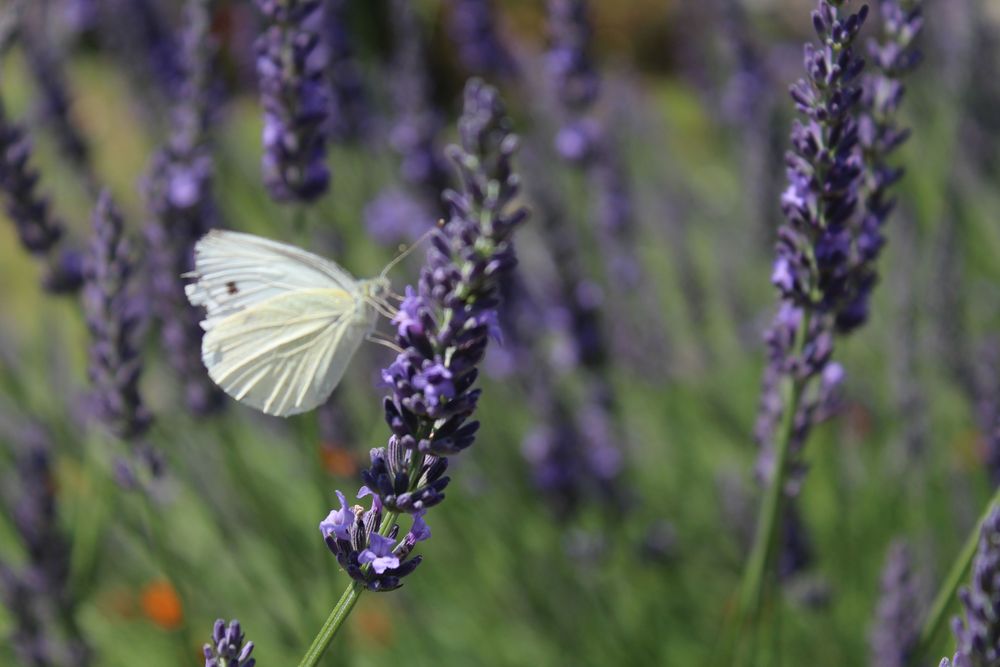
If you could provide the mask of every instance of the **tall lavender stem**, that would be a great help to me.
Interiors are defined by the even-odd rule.
[[[202,330],[199,325],[200,315],[187,301],[180,276],[193,268],[193,245],[204,233],[218,224],[218,213],[213,195],[213,161],[208,133],[211,119],[211,71],[215,48],[209,33],[208,0],[190,0],[186,6],[186,28],[184,36],[184,83],[181,94],[173,109],[173,126],[169,142],[154,155],[146,180],[146,203],[150,218],[145,230],[150,256],[152,306],[161,326],[161,338],[169,363],[184,383],[184,400],[190,410],[200,416],[222,408],[221,394],[211,382],[205,372],[200,356]]]
[[[495,89],[472,79],[465,88],[464,111],[459,123],[460,146],[449,150],[461,178],[461,190],[445,192],[452,216],[435,232],[417,287],[410,286],[394,322],[397,328],[396,344],[403,350],[382,375],[391,390],[384,402],[386,420],[392,432],[386,447],[371,450],[371,467],[362,474],[365,484],[357,497],[372,496],[371,509],[348,508],[344,495],[337,491],[340,504],[320,525],[321,533],[340,564],[353,579],[301,662],[300,667],[316,665],[363,590],[386,591],[396,588],[420,564],[421,556],[411,556],[416,543],[431,536],[423,517],[429,509],[443,500],[449,457],[472,446],[480,424],[471,420],[481,392],[474,385],[490,336],[496,336],[500,284],[517,263],[510,236],[528,215],[515,201],[521,184],[511,165],[517,143]],[[411,529],[399,539],[398,515],[412,514]]]
[[[746,573],[740,607],[749,621],[756,620],[785,493],[794,494],[801,479],[800,455],[811,428],[829,410],[843,371],[831,361],[835,333],[849,334],[866,320],[869,294],[875,282],[874,264],[883,243],[881,227],[891,208],[884,191],[898,179],[900,172],[885,165],[886,156],[907,137],[891,121],[903,93],[898,78],[918,62],[911,45],[921,26],[918,4],[904,12],[894,0],[881,2],[884,24],[882,39],[871,47],[879,72],[858,82],[864,63],[853,55],[853,43],[867,15],[867,5],[856,14],[841,16],[844,1],[820,2],[812,21],[822,43],[806,46],[805,63],[808,78],[791,87],[791,96],[808,123],[795,122],[791,135],[793,147],[786,159],[790,184],[782,198],[782,209],[788,223],[779,230],[777,254],[772,280],[781,295],[781,306],[768,338],[771,353],[762,397],[757,436],[762,448],[758,470],[768,484]],[[858,212],[858,200],[863,197],[864,208]]]
[[[821,44],[805,46],[805,64],[808,80],[800,80],[790,91],[798,109],[807,119],[806,125],[796,120],[791,134],[793,149],[787,157],[790,186],[781,199],[787,222],[779,231],[778,255],[772,280],[781,294],[782,303],[770,334],[771,357],[762,405],[771,417],[763,429],[762,453],[768,456],[766,465],[760,467],[768,484],[743,582],[741,610],[746,622],[754,623],[759,610],[779,529],[788,476],[808,433],[812,412],[822,407],[821,401],[829,395],[822,387],[836,383],[828,371],[833,340],[831,323],[845,291],[848,259],[852,237],[851,226],[863,171],[857,152],[856,107],[862,94],[856,83],[864,62],[853,55],[853,43],[867,15],[867,5],[856,14],[842,15],[843,0],[832,2],[820,1],[812,20]]]

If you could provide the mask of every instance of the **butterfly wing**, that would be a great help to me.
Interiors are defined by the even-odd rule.
[[[203,340],[203,360],[213,381],[235,399],[271,415],[288,416],[313,409],[325,401],[341,379],[351,359],[366,336],[373,328],[374,318],[367,305],[342,290],[333,289],[294,290],[273,297],[227,317],[208,328]]]
[[[359,290],[357,281],[335,263],[295,247],[239,232],[213,231],[204,236],[195,246],[195,269],[189,276],[196,280],[185,288],[191,304],[206,307],[207,313],[201,324],[206,332],[202,342],[202,358],[211,378],[230,396],[268,414],[287,416],[312,409],[325,401],[342,377],[359,344],[374,326],[374,315]]]
[[[196,306],[205,306],[207,315],[201,326],[208,331],[229,316],[253,305],[292,291],[325,288],[338,289],[353,296],[357,290],[357,281],[347,272],[331,261],[293,246],[238,232],[214,230],[202,237],[195,245],[195,269],[189,276],[197,280],[185,288],[189,301]]]

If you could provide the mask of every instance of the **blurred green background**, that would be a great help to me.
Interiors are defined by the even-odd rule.
[[[611,508],[595,497],[570,519],[557,517],[534,487],[519,447],[534,418],[515,383],[485,377],[476,447],[454,460],[448,499],[427,517],[435,537],[420,547],[426,561],[398,593],[366,594],[327,658],[330,665],[710,665],[730,615],[759,499],[751,474],[756,451],[752,436],[765,352],[760,336],[775,300],[770,284],[770,235],[780,222],[777,203],[758,214],[748,190],[747,134],[718,118],[718,91],[726,76],[726,42],[712,11],[653,1],[592,2],[607,114],[625,157],[639,221],[638,247],[646,273],[642,309],[631,316],[664,329],[664,347],[644,352],[658,371],[643,372],[643,359],[616,358],[613,369],[627,461],[625,506]],[[78,302],[41,292],[38,271],[7,224],[0,226],[0,438],[13,439],[24,419],[47,426],[59,451],[56,485],[61,520],[72,543],[73,589],[80,598],[79,621],[100,665],[195,665],[215,617],[240,618],[261,666],[295,664],[347,582],[316,532],[339,487],[352,496],[369,448],[385,444],[375,372],[389,359],[387,351],[367,345],[332,399],[351,427],[350,441],[324,442],[315,414],[279,421],[230,402],[222,416],[197,421],[185,413],[155,336],[148,336],[142,390],[157,419],[148,441],[167,456],[168,476],[153,499],[116,487],[108,469],[120,446],[97,426],[81,427],[88,339]],[[988,350],[1000,341],[1000,193],[996,134],[976,134],[975,97],[985,95],[982,54],[956,48],[964,29],[950,2],[929,6],[924,65],[913,77],[903,114],[914,135],[897,157],[906,167],[869,325],[836,350],[847,372],[845,411],[816,431],[806,452],[810,467],[800,502],[814,557],[809,569],[782,583],[769,664],[855,665],[867,662],[867,642],[886,546],[897,536],[913,540],[929,595],[959,549],[992,488],[984,463],[985,437],[976,410],[981,397],[966,378],[998,373]],[[360,219],[364,206],[396,176],[392,153],[337,145],[331,149],[332,189],[296,228],[293,212],[270,201],[259,181],[261,113],[252,89],[229,100],[217,129],[217,194],[226,226],[326,251],[357,275],[374,275],[394,253],[371,242]],[[139,180],[163,134],[149,124],[119,67],[98,51],[80,50],[68,63],[74,118],[92,140],[96,169],[122,207],[136,236],[145,220]],[[75,239],[87,238],[92,200],[43,127],[31,126],[35,90],[17,49],[3,59],[0,86],[10,116],[29,120],[43,189]],[[774,136],[783,148],[792,114],[782,91],[801,68],[798,45],[807,38],[809,2],[747,2],[755,38],[776,62]],[[463,75],[449,59],[441,5],[420,4],[441,101],[454,111]],[[543,49],[544,23],[539,2],[501,3],[503,35],[528,55]],[[508,84],[501,89],[526,145],[544,156],[552,139],[527,86]],[[593,269],[596,250],[586,183],[568,171],[555,179]],[[376,90],[385,47],[378,20],[358,11],[365,62]],[[13,563],[23,558],[7,516],[0,523],[0,554]],[[394,274],[397,289],[414,277],[413,264]],[[0,643],[0,664],[15,664],[7,644]],[[541,243],[529,228],[519,241],[527,248]],[[617,299],[616,284],[603,279],[606,299]],[[532,282],[532,263],[524,261],[520,278]],[[0,635],[12,622],[0,610]]]

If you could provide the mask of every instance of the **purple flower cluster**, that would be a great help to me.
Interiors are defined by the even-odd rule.
[[[941,663],[941,667],[975,667],[1000,664],[1000,510],[994,509],[982,525],[978,550],[972,565],[972,588],[963,588],[959,593],[965,612],[965,619],[954,617],[953,630],[956,638],[957,650],[950,663],[946,658]]]
[[[70,591],[70,545],[60,526],[54,478],[52,446],[47,433],[33,425],[18,438],[10,477],[3,483],[3,501],[9,507],[14,529],[23,545],[26,558],[19,567],[0,560],[0,597],[10,615],[10,645],[21,663],[28,665],[66,665],[70,667],[84,667],[90,663],[90,651],[75,621],[75,602]]]
[[[92,338],[90,353],[89,375],[92,385],[94,406],[98,418],[115,434],[124,439],[133,439],[141,436],[149,427],[151,416],[140,395],[138,386],[142,368],[142,360],[138,347],[145,312],[134,289],[134,259],[130,245],[125,237],[121,215],[107,191],[100,195],[93,217],[93,235],[89,254],[85,259],[83,301],[87,322]]]
[[[457,48],[459,60],[467,71],[476,75],[504,77],[512,74],[515,70],[514,62],[501,41],[496,24],[496,10],[492,0],[452,0],[449,25],[449,33]]]
[[[227,625],[223,619],[217,619],[214,624],[211,643],[206,643],[203,647],[203,652],[205,659],[205,667],[254,667],[256,659],[251,656],[254,646],[253,642],[246,642],[244,633],[238,620],[233,620]]]
[[[184,45],[185,73],[182,93],[173,110],[173,130],[169,143],[154,155],[145,184],[146,206],[151,218],[145,229],[149,255],[151,303],[161,327],[161,338],[168,362],[183,381],[185,403],[192,412],[201,415],[213,412],[222,406],[222,396],[206,375],[200,356],[202,330],[199,324],[201,316],[187,301],[180,276],[193,268],[193,245],[202,235],[217,225],[218,213],[213,196],[213,161],[206,134],[210,123],[211,64],[215,48],[209,36],[209,16],[203,2],[192,2],[188,7]]]
[[[791,97],[807,122],[795,121],[791,134],[792,148],[787,155],[789,186],[782,197],[782,210],[788,222],[780,228],[772,280],[783,300],[767,336],[769,354],[756,433],[762,449],[757,471],[770,480],[777,427],[787,409],[798,410],[792,417],[789,449],[793,465],[816,419],[814,413],[823,412],[843,375],[838,366],[829,364],[833,349],[833,321],[849,294],[854,215],[865,168],[858,150],[856,111],[862,92],[857,83],[865,62],[854,55],[853,44],[868,13],[866,5],[857,13],[841,17],[842,1],[833,3],[820,0],[812,22],[821,42],[818,47],[807,43],[804,60],[807,77],[791,87]],[[792,392],[781,391],[787,377],[791,381]]]
[[[435,230],[417,288],[410,287],[395,318],[396,342],[402,351],[382,374],[391,391],[384,401],[385,415],[392,434],[386,447],[371,450],[371,467],[362,474],[366,485],[358,496],[373,496],[371,509],[349,508],[340,493],[341,506],[320,525],[324,537],[346,572],[372,590],[388,590],[399,586],[399,579],[413,570],[420,559],[408,557],[414,543],[429,536],[422,513],[442,500],[447,481],[448,456],[472,445],[479,423],[470,420],[481,392],[474,385],[490,337],[498,335],[497,314],[500,284],[517,263],[510,237],[528,213],[514,202],[519,190],[519,179],[512,169],[512,157],[518,145],[495,89],[471,79],[465,89],[464,110],[459,122],[460,145],[449,150],[461,177],[461,190],[444,193],[452,214],[447,222]],[[400,542],[394,520],[399,513],[414,514],[413,527]]]
[[[352,579],[364,583],[368,590],[380,592],[391,591],[401,586],[401,579],[414,571],[423,559],[420,555],[410,557],[416,543],[429,538],[431,533],[423,519],[424,509],[415,513],[411,528],[402,540],[398,539],[399,525],[394,523],[387,532],[382,532],[383,507],[381,499],[367,487],[362,487],[357,497],[372,496],[372,507],[366,511],[360,506],[348,507],[344,496],[340,491],[336,492],[342,507],[331,511],[318,527],[328,547],[337,558],[339,564]]]
[[[38,174],[30,165],[31,153],[31,143],[24,129],[7,118],[2,101],[0,101],[0,192],[3,196],[5,209],[8,217],[15,226],[20,243],[27,252],[47,262],[47,274],[43,281],[46,288],[54,292],[72,292],[79,288],[82,278],[79,256],[70,250],[57,255],[57,245],[63,235],[63,227],[50,210],[48,201],[37,192]]]
[[[330,175],[326,160],[326,127],[331,107],[330,90],[326,76],[328,52],[319,46],[323,17],[323,3],[319,0],[256,0],[267,24],[256,44],[259,85],[264,114],[262,171],[264,182],[274,199],[283,202],[295,201],[306,202],[313,201],[325,193],[329,185]]]
[[[906,667],[911,664],[915,653],[920,627],[922,603],[919,586],[914,571],[913,558],[910,547],[905,542],[896,542],[891,545],[882,574],[881,594],[876,612],[876,618],[870,640],[871,654],[870,664],[874,667]]]

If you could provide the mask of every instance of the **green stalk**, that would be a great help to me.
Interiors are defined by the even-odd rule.
[[[363,589],[362,583],[353,581],[346,589],[326,620],[299,664],[299,667],[316,667],[342,625],[353,609]]]
[[[914,664],[916,660],[928,653],[946,618],[948,609],[956,597],[956,592],[969,568],[977,549],[982,525],[996,506],[1000,503],[1000,488],[998,488],[990,500],[973,528],[935,598],[930,612],[922,625],[916,648],[913,654]]]
[[[739,615],[743,624],[756,622],[764,592],[768,565],[771,559],[778,532],[780,518],[785,498],[784,488],[787,472],[790,446],[794,430],[794,421],[798,410],[803,388],[802,383],[794,378],[786,376],[782,381],[783,410],[782,419],[776,443],[775,466],[772,482],[766,490],[758,518],[754,541],[744,574],[741,590]],[[801,355],[810,321],[809,310],[804,310],[791,355],[793,358]]]

